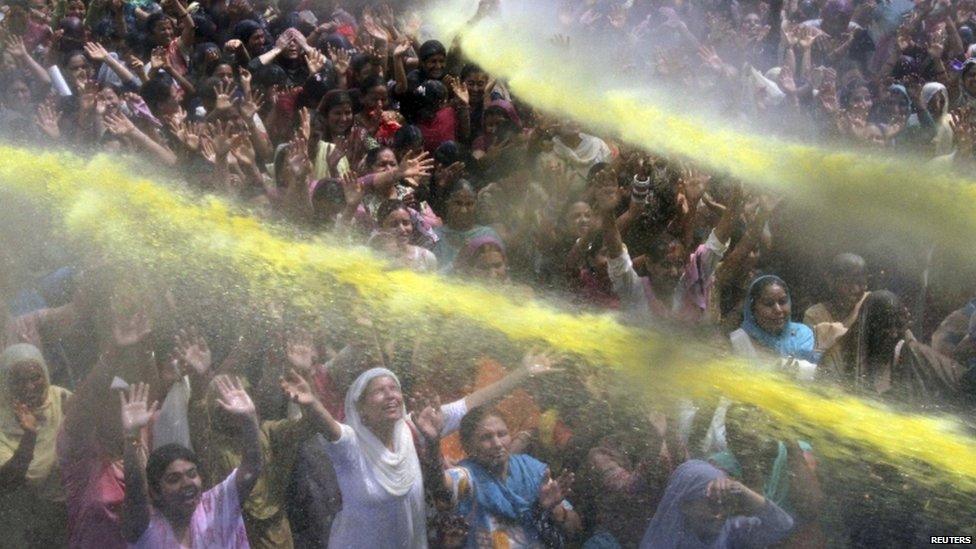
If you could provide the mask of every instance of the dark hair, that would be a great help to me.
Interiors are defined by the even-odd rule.
[[[461,178],[458,179],[449,187],[445,196],[448,200],[455,194],[466,190],[476,195],[478,194],[472,183],[465,179]]]
[[[392,152],[394,150],[386,146],[381,146],[370,149],[366,154],[364,160],[366,167],[371,167],[377,161],[380,154],[381,153],[388,150]]]
[[[173,78],[164,73],[157,73],[144,83],[139,93],[153,114],[157,114],[159,105],[164,101],[172,97]]]
[[[895,294],[887,290],[871,291],[862,304],[857,323],[860,327],[867,356],[871,357],[886,356],[890,357],[891,348],[884,348],[892,343],[888,335],[892,328],[898,328],[899,332],[905,328],[904,308],[901,299]]]
[[[488,73],[478,65],[473,63],[468,63],[461,68],[460,75],[460,79],[463,81],[472,74],[479,73]]]
[[[654,238],[649,244],[647,250],[647,256],[651,263],[657,263],[664,260],[671,249],[676,243],[680,243],[680,241],[672,236],[665,233]]]
[[[145,27],[147,35],[146,38],[146,44],[147,48],[151,49],[153,44],[152,41],[152,35],[157,24],[164,21],[169,21],[168,16],[161,11],[159,11],[150,15],[146,20]]]
[[[862,87],[868,89],[869,93],[874,97],[874,93],[868,82],[859,78],[855,78],[849,82],[841,91],[839,99],[840,105],[845,108],[849,107],[851,99],[856,90]]]
[[[422,62],[435,55],[441,54],[446,56],[447,51],[443,44],[436,40],[428,40],[421,45],[417,52],[420,60]]]
[[[467,453],[471,453],[473,438],[478,426],[481,422],[489,417],[496,417],[505,422],[505,417],[498,411],[489,407],[480,407],[468,412],[461,420],[459,430],[459,435],[462,446]]]
[[[411,125],[405,125],[396,131],[393,140],[393,147],[395,151],[404,151],[423,144],[423,135],[421,131],[417,126]]]
[[[408,209],[406,205],[402,200],[396,199],[387,199],[382,202],[377,209],[377,222],[381,227],[383,224],[385,219],[392,213],[401,209],[407,210]]]
[[[370,75],[361,81],[359,87],[360,92],[364,95],[368,92],[369,89],[382,86],[382,87],[386,88],[387,82],[385,79],[377,75]]]
[[[422,87],[424,91],[421,97],[421,103],[418,115],[421,120],[430,120],[434,118],[441,107],[448,98],[448,92],[446,87],[441,81],[430,79],[424,82]]]
[[[220,79],[213,76],[209,76],[201,81],[198,85],[198,96],[205,105],[212,105],[216,102],[217,94],[217,87],[220,86]]]
[[[445,141],[439,145],[433,154],[434,160],[440,164],[447,166],[452,164],[462,159],[460,148],[456,142],[452,141]]]
[[[748,296],[748,302],[754,307],[759,298],[766,289],[773,286],[781,286],[789,297],[789,289],[785,282],[778,277],[772,276],[765,276],[757,283],[752,284]]]
[[[344,105],[353,105],[352,99],[349,93],[343,90],[331,90],[324,95],[318,106],[318,112],[324,115],[328,115],[329,112],[335,108]]]
[[[146,475],[148,487],[152,490],[158,492],[160,483],[162,478],[170,464],[179,459],[188,461],[199,467],[199,460],[196,454],[191,450],[177,443],[171,443],[154,449],[148,458],[146,468]]]

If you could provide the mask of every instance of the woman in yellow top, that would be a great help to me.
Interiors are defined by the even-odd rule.
[[[63,404],[71,393],[66,389],[51,384],[46,363],[39,349],[30,344],[16,344],[6,348],[0,356],[0,464],[0,529],[3,533],[5,547],[55,547],[65,545],[67,517],[56,454],[56,442],[63,418]]]

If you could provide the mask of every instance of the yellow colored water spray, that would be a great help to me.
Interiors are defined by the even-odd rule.
[[[549,43],[550,33],[556,32],[551,22],[513,17],[487,17],[473,25],[465,25],[473,11],[473,2],[455,0],[437,4],[424,15],[436,28],[438,37],[459,36],[464,54],[496,77],[504,78],[515,95],[538,109],[570,117],[646,150],[686,158],[714,170],[728,173],[747,183],[783,191],[794,204],[819,212],[824,223],[866,223],[954,250],[967,261],[976,260],[972,237],[976,232],[976,185],[938,164],[789,141],[746,132],[724,125],[719,117],[702,115],[710,110],[703,100],[697,115],[672,111],[666,98],[667,91],[627,83],[628,77],[615,72],[616,60],[608,56],[601,62],[582,63],[580,59],[593,59],[592,51],[602,51],[598,36],[574,37],[569,49]],[[522,7],[530,11],[534,2]]]
[[[303,240],[288,238],[284,229],[264,224],[217,199],[186,196],[165,186],[131,176],[112,159],[101,157],[87,163],[74,156],[0,146],[0,189],[32,200],[61,222],[65,233],[95,245],[99,252],[135,268],[149,266],[176,281],[196,271],[206,276],[213,270],[229,270],[255,303],[277,298],[312,314],[335,309],[336,287],[351,288],[364,306],[385,314],[402,315],[416,322],[465,322],[491,333],[500,333],[518,345],[544,344],[594,365],[614,368],[648,388],[648,394],[677,394],[707,397],[716,393],[763,408],[775,419],[816,444],[821,455],[860,459],[865,455],[897,466],[905,475],[922,484],[951,486],[961,494],[976,494],[976,443],[952,420],[896,412],[883,405],[828,388],[800,386],[774,373],[761,371],[718,353],[708,354],[646,330],[621,325],[608,315],[571,315],[540,302],[520,302],[478,286],[390,268],[368,252],[337,245],[326,238]]]

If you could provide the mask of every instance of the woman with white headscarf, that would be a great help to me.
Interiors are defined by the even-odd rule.
[[[56,440],[63,418],[62,404],[71,393],[66,389],[51,385],[47,366],[39,349],[29,344],[16,344],[6,348],[0,356],[0,529],[5,539],[0,545],[22,547],[50,547],[66,544],[66,533],[64,526],[67,518],[56,455]]]
[[[399,380],[390,370],[374,368],[363,373],[354,381],[345,398],[346,424],[338,423],[330,415],[325,434],[329,442],[326,450],[334,465],[342,497],[342,507],[333,524],[329,542],[329,547],[414,548],[427,548],[425,508],[421,469],[407,419]]]
[[[924,147],[929,147],[923,152],[936,158],[950,155],[954,150],[954,133],[950,124],[949,109],[949,97],[947,89],[943,84],[936,82],[928,82],[923,87],[920,93],[921,108],[909,118],[908,125],[915,135],[915,142]]]

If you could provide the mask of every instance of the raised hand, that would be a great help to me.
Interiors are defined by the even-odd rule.
[[[391,37],[387,31],[380,26],[375,20],[371,12],[364,12],[362,20],[363,27],[370,36],[382,41],[390,41]]]
[[[134,125],[125,115],[120,112],[112,112],[104,114],[103,121],[106,129],[114,135],[123,136],[128,135],[136,129]]]
[[[346,74],[350,68],[351,58],[349,52],[344,49],[335,47],[330,45],[327,51],[328,57],[332,62],[335,70],[337,74],[342,75]]]
[[[394,58],[402,58],[407,55],[411,48],[411,42],[406,38],[402,38],[397,44],[394,50]]]
[[[432,401],[427,404],[423,409],[412,418],[415,425],[428,441],[435,441],[439,439],[443,430],[446,420],[442,410],[439,397],[435,397]]]
[[[307,406],[313,404],[317,399],[310,386],[306,380],[301,376],[297,370],[291,369],[280,378],[279,383],[282,390],[289,399],[291,401],[302,406]]]
[[[706,487],[706,497],[719,505],[729,505],[737,503],[747,494],[748,489],[740,483],[728,477],[712,480]]]
[[[557,506],[570,495],[572,485],[575,479],[574,474],[567,471],[563,472],[557,479],[552,479],[550,471],[547,470],[543,481],[539,489],[538,498],[538,503],[540,507],[546,510],[550,510]]]
[[[433,159],[429,157],[429,153],[422,151],[415,156],[404,159],[399,169],[402,178],[421,178],[429,176],[433,167],[434,163]]]
[[[340,138],[335,139],[335,140],[333,149],[328,153],[326,160],[331,173],[337,173],[339,164],[349,151],[348,146],[348,138]]]
[[[145,75],[145,66],[143,62],[134,55],[130,54],[126,58],[126,62],[130,69],[136,74],[141,77]]]
[[[797,43],[803,50],[807,50],[811,49],[816,40],[826,34],[818,28],[808,25],[801,25],[797,35]]]
[[[232,147],[232,141],[235,133],[231,125],[220,120],[208,126],[208,137],[212,144],[215,155],[215,160],[225,160]]]
[[[299,110],[299,120],[298,135],[306,141],[311,138],[311,115],[308,107],[304,107]]]
[[[35,124],[40,128],[43,133],[52,139],[57,139],[61,136],[58,123],[61,117],[61,113],[55,109],[53,105],[47,101],[39,105],[34,120]]]
[[[556,372],[560,372],[564,369],[554,367],[561,361],[561,357],[551,357],[546,353],[539,353],[536,349],[532,349],[523,356],[522,363],[522,368],[531,376],[538,376]]]
[[[463,105],[469,105],[470,95],[465,83],[460,81],[452,76],[448,82],[456,100]]]
[[[232,53],[237,51],[243,47],[243,42],[238,39],[231,39],[224,43],[223,48],[225,52]],[[242,71],[245,69],[241,69]]]
[[[151,323],[147,314],[144,309],[140,308],[127,316],[115,311],[112,326],[113,338],[117,346],[122,347],[130,346],[140,342],[152,331]]]
[[[9,34],[4,41],[6,51],[12,56],[16,58],[25,58],[28,54],[22,38],[14,34]]]
[[[930,57],[934,60],[941,59],[945,48],[945,37],[943,33],[936,33],[930,37],[926,50]]]
[[[210,368],[212,364],[212,354],[206,341],[195,327],[192,327],[188,330],[181,329],[175,337],[175,354],[182,364],[189,366],[196,375],[204,375]]]
[[[309,70],[312,75],[318,73],[325,67],[326,61],[325,57],[318,49],[311,49],[305,52],[305,59]]]
[[[317,357],[317,352],[311,334],[305,331],[297,331],[289,334],[286,343],[286,355],[291,365],[299,371],[304,372],[310,371]]]
[[[138,435],[139,431],[148,424],[157,408],[158,403],[154,402],[149,406],[149,385],[145,383],[137,383],[129,387],[129,393],[128,398],[124,391],[120,391],[121,413],[122,427],[127,435]]]
[[[437,187],[441,188],[445,188],[452,184],[462,176],[466,167],[463,162],[458,161],[448,166],[438,169],[434,175],[434,182]]]
[[[714,70],[719,71],[723,70],[724,66],[724,63],[713,47],[702,45],[698,51],[699,56],[706,65]]]
[[[169,125],[170,129],[174,136],[189,150],[194,152],[199,150],[201,145],[201,140],[200,129],[195,123],[185,122],[176,125],[175,120],[170,120]]]
[[[103,62],[109,55],[108,51],[100,44],[95,42],[87,42],[84,46],[85,54],[94,61]]]
[[[348,172],[342,176],[341,181],[344,195],[346,202],[348,208],[356,207],[361,203],[365,195],[365,189],[356,176],[352,172]]]
[[[311,172],[313,166],[308,156],[307,140],[300,135],[293,138],[289,145],[286,161],[287,170],[295,182],[302,183]]]
[[[238,69],[238,74],[242,89],[243,89],[245,97],[250,97],[251,91],[252,76],[250,72],[245,68],[242,67]]]
[[[33,412],[27,404],[20,402],[13,402],[13,408],[18,424],[23,431],[28,432],[35,433],[37,432],[38,422],[37,418]]]
[[[165,69],[169,67],[169,63],[166,49],[162,47],[157,47],[152,50],[150,58],[150,68],[151,72],[156,72],[162,69]]]
[[[247,167],[251,167],[256,166],[256,154],[252,143],[250,137],[247,133],[240,133],[233,136],[232,143],[231,153],[238,162],[240,164]]]
[[[243,386],[242,382],[238,378],[225,375],[219,375],[214,378],[214,383],[219,395],[217,402],[224,410],[233,415],[242,418],[256,418],[256,410],[253,402]]]
[[[215,86],[216,98],[214,110],[222,112],[231,109],[233,104],[232,96],[237,93],[238,89],[237,86],[229,82],[220,82]]]

